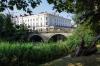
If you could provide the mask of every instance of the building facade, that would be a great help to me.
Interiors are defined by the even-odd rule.
[[[67,19],[57,15],[46,13],[39,13],[41,14],[33,15],[26,15],[18,17],[13,17],[12,21],[13,19],[13,23],[14,23],[18,25],[22,24],[26,25],[26,27],[30,30],[44,31],[53,31],[54,29],[57,30],[66,29],[71,27],[72,26],[71,21],[70,19]]]

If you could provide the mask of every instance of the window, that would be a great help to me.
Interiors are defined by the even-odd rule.
[[[29,18],[28,21],[29,23]]]
[[[30,23],[32,20],[33,19],[30,19]]]
[[[27,22],[27,20],[24,21]]]
[[[34,22],[33,25],[34,27]]]
[[[56,27],[58,25],[56,21]]]
[[[48,28],[46,28],[46,31],[48,31]]]
[[[47,21],[47,16],[46,19]]]
[[[56,22],[56,18],[54,21]]]
[[[58,23],[58,18],[57,21]]]
[[[34,19],[33,20],[34,22]]]
[[[38,23],[36,23],[36,26],[38,26]]]
[[[38,21],[38,18],[35,20]]]
[[[42,24],[41,22],[41,26],[42,28]]]
[[[35,27],[33,27],[33,30],[35,30]]]
[[[24,20],[21,21],[24,22]]]
[[[42,27],[41,30],[39,31],[42,31]]]
[[[48,22],[46,22],[46,25],[48,25]]]
[[[30,28],[29,24],[28,27],[29,28]]]

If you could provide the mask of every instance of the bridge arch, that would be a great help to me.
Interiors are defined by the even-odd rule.
[[[62,40],[63,42],[66,38],[66,36],[62,34],[56,34],[52,35],[49,39],[48,42],[53,41],[51,42],[56,42]]]
[[[43,38],[39,35],[37,34],[33,34],[35,35],[31,35],[28,40],[32,42],[44,42]]]

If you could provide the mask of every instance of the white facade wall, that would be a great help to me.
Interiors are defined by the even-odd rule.
[[[50,27],[60,27],[58,28],[63,27],[64,28],[71,27],[71,20],[67,19],[64,18],[56,15],[45,13],[41,13],[37,15],[36,15],[22,16],[13,18],[13,22],[18,25],[23,24],[24,24],[29,28],[27,29],[36,30],[41,30],[39,31],[44,30],[45,30]]]
[[[58,16],[50,14],[46,17],[48,17],[48,24],[49,26],[60,27],[66,27],[64,28],[68,27],[71,27],[71,20],[63,18],[63,17]]]

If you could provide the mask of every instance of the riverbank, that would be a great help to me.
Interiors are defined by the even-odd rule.
[[[69,57],[67,56],[53,61],[45,64],[40,65],[43,66],[100,66],[100,52],[99,54],[100,50],[100,45],[97,45],[98,50],[97,54],[96,54],[89,56],[73,57]]]
[[[100,55],[93,55],[89,56],[85,56],[72,58],[68,58],[67,56],[60,59],[55,60],[49,63],[44,64],[41,66],[100,66]]]

